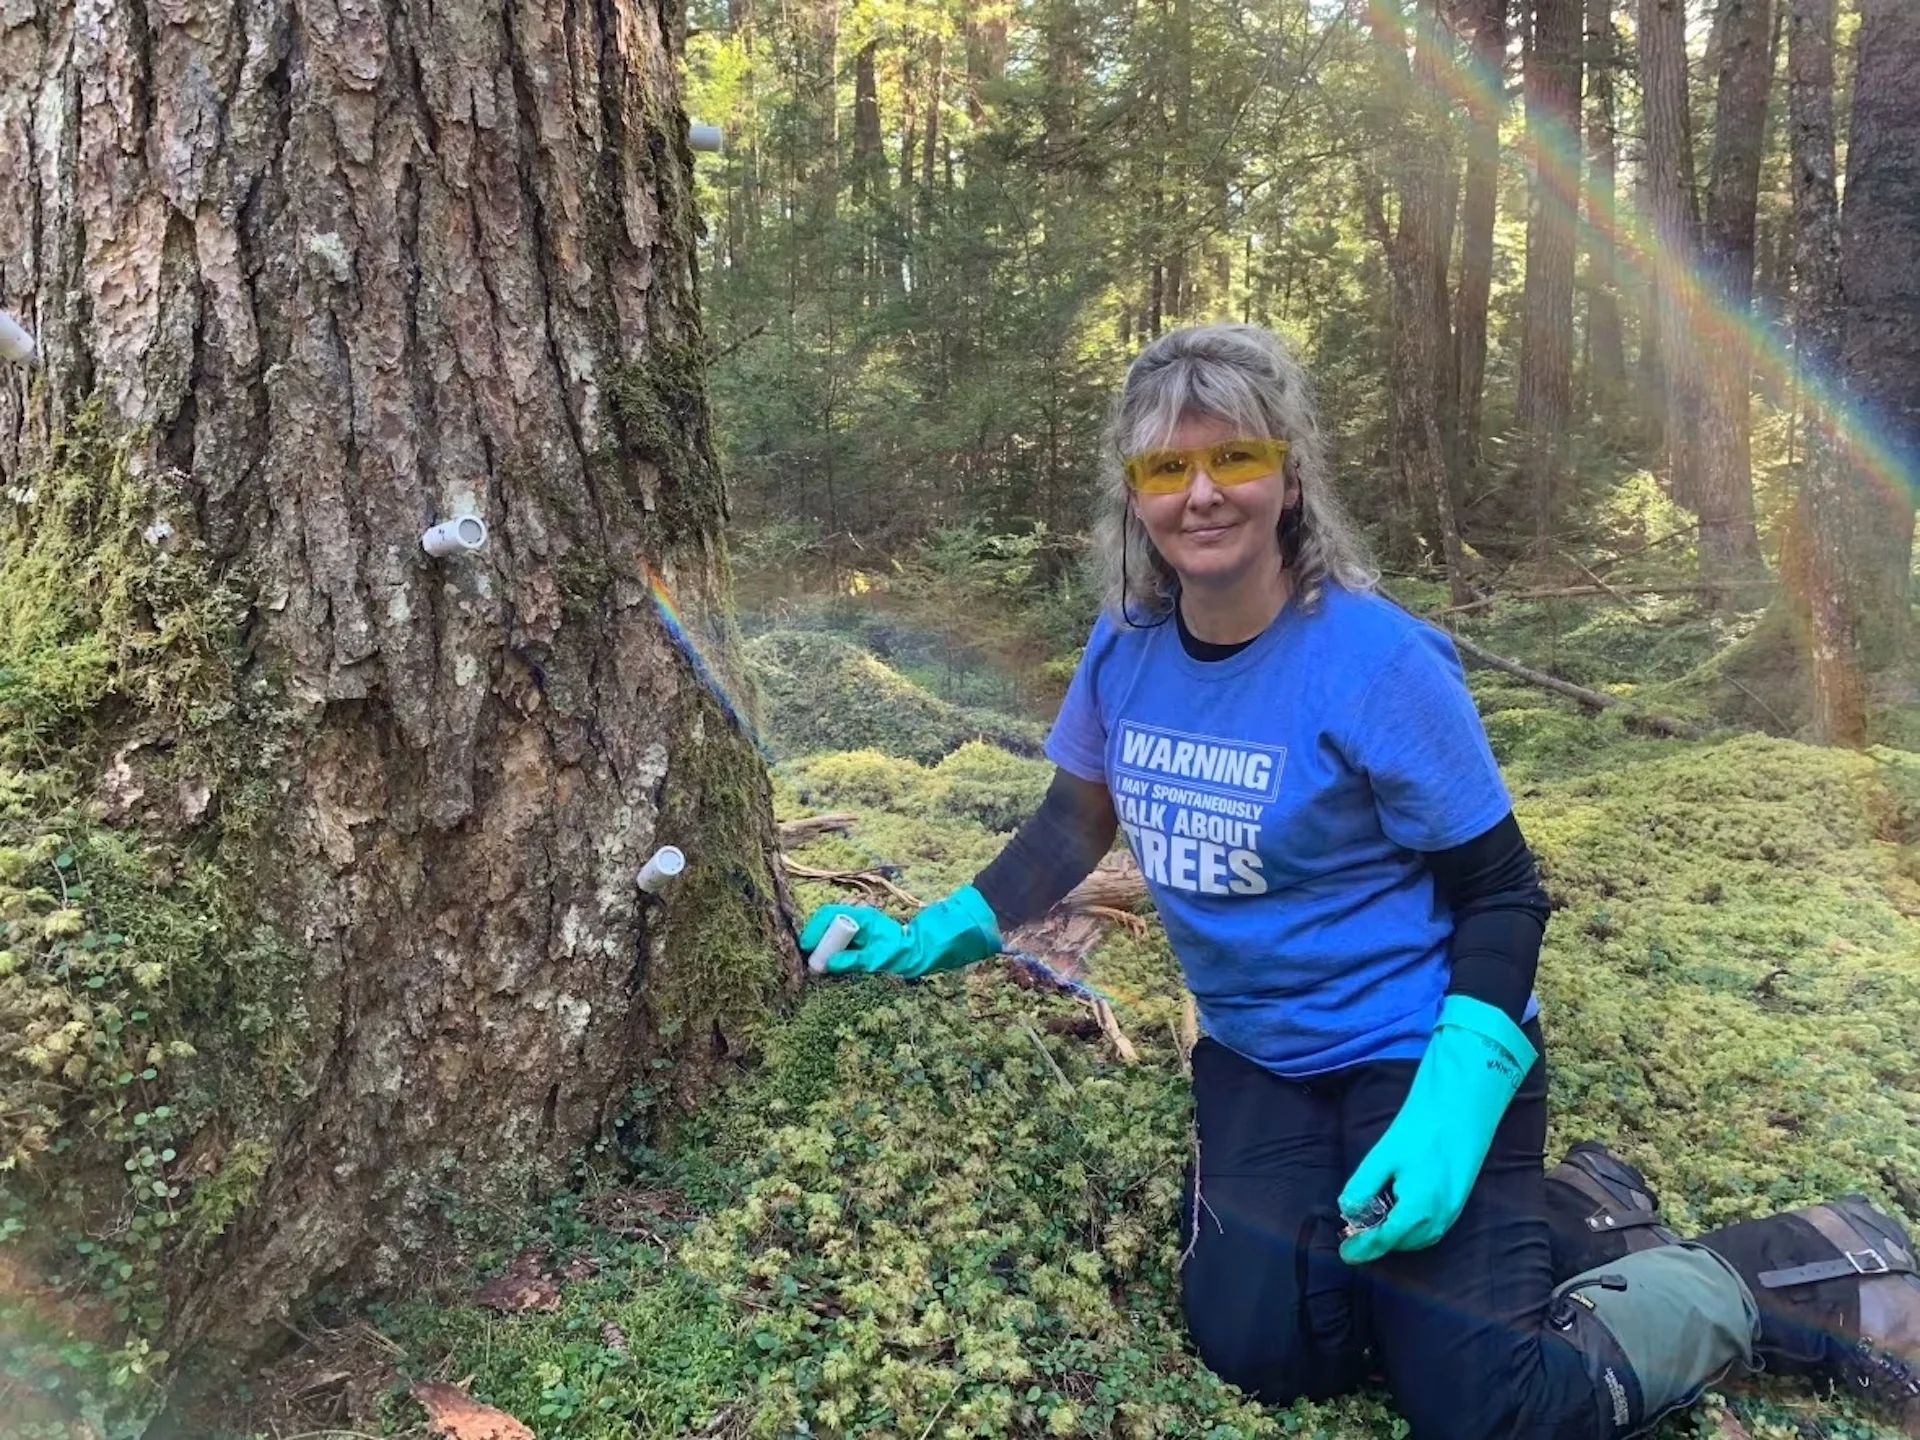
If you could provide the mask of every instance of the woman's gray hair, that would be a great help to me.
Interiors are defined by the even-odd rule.
[[[1305,370],[1282,340],[1266,329],[1243,323],[1218,323],[1175,330],[1151,342],[1131,364],[1107,425],[1100,506],[1095,530],[1096,554],[1107,604],[1119,615],[1163,618],[1170,612],[1178,586],[1177,575],[1152,545],[1144,526],[1132,514],[1122,457],[1166,445],[1183,418],[1208,415],[1232,426],[1241,436],[1281,438],[1289,443],[1288,467],[1300,489],[1300,518],[1290,570],[1299,602],[1309,610],[1317,605],[1328,580],[1350,590],[1371,591],[1379,581],[1356,530],[1332,490],[1323,438]]]

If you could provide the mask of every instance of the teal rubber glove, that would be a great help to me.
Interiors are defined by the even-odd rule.
[[[1415,1250],[1434,1245],[1458,1219],[1484,1161],[1499,1122],[1538,1054],[1523,1032],[1498,1008],[1463,995],[1446,998],[1434,1034],[1399,1113],[1353,1174],[1338,1199],[1342,1215],[1355,1215],[1391,1184],[1393,1206],[1380,1224],[1342,1241],[1340,1254],[1350,1264],[1367,1263],[1395,1250]]]
[[[827,974],[882,973],[912,977],[958,968],[999,953],[1003,943],[993,911],[975,888],[970,885],[923,909],[906,925],[874,907],[833,904],[822,907],[811,915],[798,941],[803,954],[815,948],[836,916],[845,914],[857,922],[860,930],[847,947],[827,960]]]

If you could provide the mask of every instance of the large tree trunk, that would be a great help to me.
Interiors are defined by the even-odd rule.
[[[1588,305],[1586,390],[1588,410],[1607,419],[1619,414],[1626,385],[1626,367],[1618,285],[1615,229],[1617,153],[1615,79],[1619,50],[1614,23],[1614,0],[1586,0],[1586,66],[1588,106],[1585,121],[1587,180]]]
[[[879,41],[871,39],[856,53],[851,194],[856,224],[862,228],[859,268],[865,296],[870,304],[884,289],[886,272],[896,266],[887,201],[889,169],[884,155],[877,68]]]
[[[879,41],[870,39],[857,53],[855,71],[855,112],[852,189],[855,202],[866,202],[873,193],[885,194],[887,174],[883,153],[882,125],[878,95],[877,58]]]
[[[1869,0],[1862,6],[1844,212],[1836,216],[1833,117],[1833,0],[1792,0],[1789,46],[1795,223],[1796,342],[1808,396],[1808,451],[1789,537],[1787,574],[1812,661],[1814,728],[1820,739],[1859,746],[1868,740],[1870,700],[1876,677],[1896,672],[1907,656],[1908,588],[1914,509],[1906,481],[1920,455],[1920,343],[1912,324],[1920,305],[1920,116],[1910,99],[1920,76],[1920,13],[1902,0]]]
[[[1697,485],[1697,418],[1700,396],[1698,355],[1687,291],[1697,260],[1697,218],[1687,97],[1684,0],[1638,0],[1638,41],[1646,131],[1645,183],[1649,205],[1651,261],[1662,393],[1661,410],[1670,490],[1679,503],[1693,507]]]
[[[1369,196],[1372,225],[1388,258],[1393,288],[1393,325],[1389,383],[1395,462],[1401,494],[1415,507],[1431,506],[1455,604],[1470,599],[1461,541],[1449,487],[1444,423],[1450,343],[1442,229],[1456,172],[1447,150],[1447,117],[1438,83],[1439,47],[1444,42],[1436,3],[1423,0],[1410,11],[1414,60],[1408,67],[1406,34],[1397,20],[1376,7],[1369,14],[1386,72],[1408,99],[1393,145],[1398,221],[1390,231],[1376,196]]]
[[[1752,364],[1742,340],[1751,302],[1758,189],[1773,65],[1770,0],[1723,0],[1714,25],[1719,36],[1714,141],[1706,202],[1703,278],[1721,315],[1734,321],[1736,343],[1701,346],[1705,382],[1700,420],[1699,549],[1702,578],[1710,600],[1724,601],[1729,595],[1716,587],[1749,576],[1761,566],[1751,478],[1749,419]]]
[[[1782,576],[1809,654],[1815,737],[1830,743],[1862,745],[1866,737],[1865,696],[1842,579],[1850,554],[1851,503],[1832,405],[1843,324],[1840,287],[1840,243],[1834,126],[1834,0],[1789,0],[1788,40],[1790,153],[1794,243],[1794,328],[1796,365],[1806,399],[1805,454],[1783,547]]]
[[[1582,7],[1579,0],[1535,0],[1530,44],[1524,64],[1528,131],[1535,159],[1530,190],[1518,417],[1527,479],[1533,493],[1535,552],[1544,559],[1549,549],[1566,488],[1565,474],[1572,391],[1573,298],[1579,167],[1578,123]]]
[[[1455,440],[1452,465],[1457,478],[1477,475],[1481,458],[1483,408],[1500,157],[1499,130],[1503,107],[1494,98],[1503,96],[1508,0],[1473,0],[1457,23],[1471,31],[1473,68],[1477,83],[1470,88],[1474,99],[1469,113],[1465,189],[1460,219],[1460,270],[1454,316]]]
[[[679,7],[620,0],[578,10],[519,0],[498,9],[181,2],[157,8],[23,0],[0,19],[0,298],[38,325],[47,359],[43,380],[0,388],[0,476],[27,476],[93,398],[163,498],[174,471],[186,502],[155,517],[222,566],[253,575],[238,694],[272,693],[285,722],[282,758],[262,778],[274,809],[240,897],[292,958],[294,1015],[251,1017],[275,1036],[247,1094],[171,1100],[200,1123],[177,1142],[181,1206],[245,1149],[259,1173],[209,1253],[168,1267],[167,1348],[258,1346],[305,1296],[396,1282],[447,1202],[524,1193],[557,1181],[579,1145],[611,1126],[641,1084],[688,1099],[794,979],[764,773],[747,738],[696,674],[648,597],[651,564],[694,632],[723,605],[722,493],[711,448],[693,257],[692,173],[674,77]],[[470,511],[492,529],[483,551],[437,562],[421,553],[425,525]],[[236,801],[217,771],[184,823],[155,844],[201,845]],[[643,902],[633,877],[654,847],[671,841],[692,859],[678,886]],[[127,700],[98,716],[104,734],[164,748],[169,736]],[[84,1232],[116,1220],[110,1191],[90,1214],[46,1216]],[[241,1020],[208,1013],[230,1052]]]
[[[1169,0],[1166,87],[1163,109],[1168,109],[1166,146],[1170,161],[1168,166],[1169,212],[1163,233],[1164,267],[1163,319],[1179,325],[1188,313],[1191,285],[1189,257],[1194,254],[1195,239],[1190,229],[1191,176],[1188,158],[1192,143],[1190,131],[1193,91],[1192,0]]]
[[[1920,8],[1911,0],[1862,0],[1841,227],[1845,335],[1841,359],[1861,436],[1878,440],[1857,450],[1851,491],[1863,509],[1857,551],[1848,568],[1849,607],[1856,617],[1860,662],[1869,673],[1889,672],[1908,656],[1909,602],[1916,477],[1920,474],[1920,111]]]

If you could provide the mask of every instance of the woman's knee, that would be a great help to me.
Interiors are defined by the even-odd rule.
[[[1190,1341],[1201,1360],[1215,1375],[1267,1404],[1284,1405],[1298,1399],[1322,1399],[1352,1391],[1359,1384],[1365,1363],[1364,1343],[1354,1310],[1354,1290],[1333,1244],[1317,1244],[1312,1234],[1298,1234],[1294,1242],[1309,1247],[1303,1255],[1290,1246],[1277,1247],[1271,1234],[1240,1235],[1243,1244],[1233,1244],[1238,1228],[1230,1217],[1218,1232],[1209,1232],[1194,1245],[1182,1274],[1182,1303]]]
[[[1205,1287],[1188,1286],[1182,1297],[1189,1338],[1199,1359],[1214,1375],[1266,1404],[1284,1406],[1302,1398],[1310,1398],[1317,1366],[1310,1339],[1290,1317],[1274,1316],[1270,1323],[1256,1323],[1246,1316],[1211,1304]]]

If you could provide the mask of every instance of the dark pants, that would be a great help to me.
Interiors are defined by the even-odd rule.
[[[1535,1065],[1504,1118],[1465,1209],[1438,1245],[1353,1268],[1340,1259],[1336,1198],[1351,1173],[1398,1112],[1417,1065],[1382,1061],[1302,1082],[1278,1078],[1209,1039],[1192,1054],[1199,1144],[1199,1206],[1190,1178],[1182,1216],[1183,1302],[1190,1333],[1202,1360],[1220,1377],[1273,1405],[1340,1395],[1381,1374],[1417,1440],[1589,1440],[1600,1432],[1599,1405],[1580,1353],[1543,1319],[1554,1277],[1543,1190],[1547,1086],[1544,1062]],[[1529,1038],[1544,1052],[1537,1027],[1528,1025]]]

